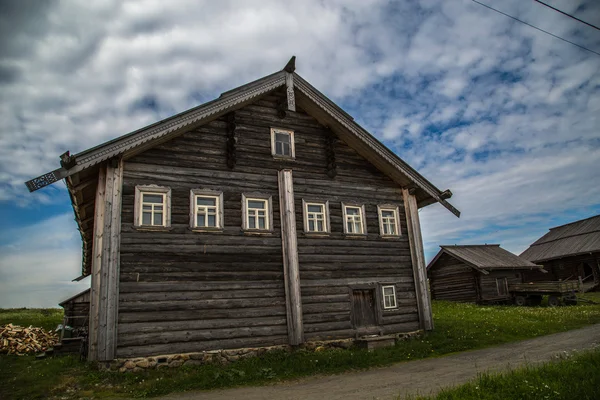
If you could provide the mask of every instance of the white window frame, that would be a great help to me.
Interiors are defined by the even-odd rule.
[[[260,194],[246,194],[242,193],[242,230],[250,232],[273,232],[273,217],[272,196]],[[253,200],[260,201],[265,201],[267,209],[265,211],[265,229],[255,228],[249,228],[248,202]]]
[[[165,228],[169,228],[171,225],[171,188],[154,185],[139,185],[135,187],[134,212],[134,226],[140,228],[156,229]],[[163,197],[163,220],[161,225],[148,225],[142,224],[143,210],[143,194],[160,195]],[[153,214],[152,216],[152,222],[154,221]]]
[[[381,285],[381,290],[383,305],[384,310],[389,310],[398,308],[396,294],[396,289],[395,285]],[[393,301],[393,305],[387,306],[386,305],[386,297],[390,297]],[[393,295],[386,295],[385,293],[385,289],[387,288],[391,288],[393,292]]]
[[[365,206],[356,204],[346,203],[342,203],[343,217],[343,224],[344,234],[348,235],[363,236],[367,235],[366,216],[365,210]],[[347,221],[347,208],[356,208],[360,210],[359,214],[361,219],[361,226],[362,230],[360,233],[352,232],[348,232]]]
[[[272,156],[276,158],[295,159],[295,147],[294,132],[293,130],[276,128],[272,127],[270,130],[271,134],[271,146]],[[276,144],[275,140],[276,136],[276,133],[282,133],[290,135],[290,155],[282,155],[276,153]]]
[[[322,235],[331,233],[330,232],[329,203],[328,201],[313,201],[302,199],[303,210],[303,214],[304,232],[307,234]],[[312,231],[309,229],[308,206],[315,205],[323,207],[324,221],[323,219],[324,231]]]
[[[379,224],[380,236],[385,237],[397,237],[401,236],[400,220],[399,215],[399,207],[394,205],[385,204],[383,205],[378,205],[378,212]],[[394,234],[384,233],[383,211],[394,212],[395,227],[396,233]]]
[[[192,189],[190,192],[190,228],[195,231],[202,231],[207,230],[213,231],[218,230],[222,230],[224,226],[223,219],[223,193],[219,191],[206,189]],[[216,209],[216,227],[206,226],[197,226],[197,211],[198,209],[196,201],[197,197],[210,198],[215,199]]]

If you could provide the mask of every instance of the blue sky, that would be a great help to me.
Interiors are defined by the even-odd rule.
[[[69,149],[73,154],[219,96],[221,92],[281,69],[293,53],[297,56],[297,72],[348,111],[361,124],[441,189],[453,190],[452,203],[463,212],[459,220],[437,204],[421,210],[426,256],[431,259],[441,244],[498,243],[517,254],[553,226],[600,213],[600,56],[581,50],[467,0],[423,0],[391,2],[377,0],[319,1],[145,1],[1,2],[0,11],[0,179],[0,307],[51,306],[88,286],[90,282],[71,283],[80,273],[80,241],[64,184],[60,182],[30,195],[22,182],[58,167],[58,156]],[[600,32],[532,2],[489,0],[484,3],[600,53]],[[599,26],[600,3],[592,1],[553,0],[550,4]]]

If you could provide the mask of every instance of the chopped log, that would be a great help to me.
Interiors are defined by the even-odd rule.
[[[48,332],[41,328],[37,328],[30,326],[27,328],[11,324],[0,326],[0,354],[10,354],[21,355],[44,352],[55,345],[59,340],[58,335],[52,332]]]

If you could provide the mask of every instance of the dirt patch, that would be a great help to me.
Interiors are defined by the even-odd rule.
[[[307,400],[340,399],[388,399],[407,394],[434,394],[442,388],[464,383],[474,378],[481,372],[494,372],[512,369],[527,364],[533,364],[552,360],[561,354],[590,349],[600,345],[600,323],[586,328],[546,336],[496,347],[460,353],[439,358],[401,363],[389,367],[353,373],[322,377],[312,377],[298,381],[263,387],[246,387],[226,390],[204,391],[173,394],[162,399],[184,399],[221,400],[239,398],[246,400],[273,399],[303,399]]]

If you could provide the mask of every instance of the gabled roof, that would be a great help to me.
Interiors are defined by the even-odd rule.
[[[500,247],[499,243],[486,245],[441,245],[441,249],[428,266],[427,269],[431,268],[443,254],[447,254],[484,273],[487,274],[489,270],[514,269],[541,269],[542,267],[524,259]]]
[[[519,256],[534,262],[540,262],[577,255],[595,252],[600,252],[600,214],[589,218],[577,221],[556,227],[550,228],[549,232],[535,242]]]
[[[453,195],[449,190],[441,191],[354,121],[352,117],[306,81],[294,72],[294,56],[283,70],[223,93],[216,99],[161,121],[84,151],[72,156],[67,152],[61,156],[61,168],[49,172],[25,183],[29,190],[34,191],[62,179],[66,180],[83,243],[83,277],[89,274],[91,260],[94,196],[99,166],[111,160],[122,158],[126,159],[176,137],[192,129],[207,123],[245,106],[280,88],[287,87],[288,91],[293,90],[296,104],[322,124],[329,127],[336,135],[402,187],[412,189],[420,208],[438,202],[459,217],[461,213],[445,200]]]

